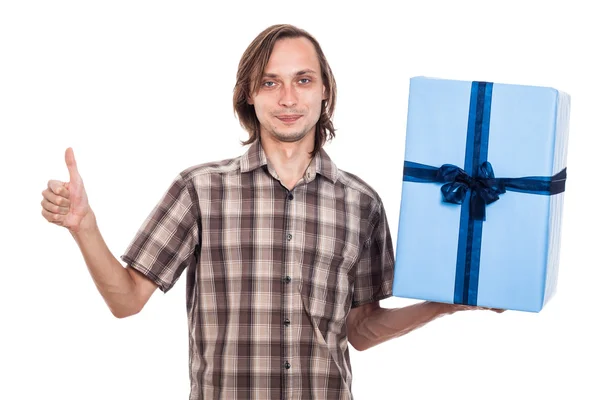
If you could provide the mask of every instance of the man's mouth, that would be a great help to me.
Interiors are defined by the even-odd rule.
[[[301,119],[302,115],[295,114],[291,114],[287,115],[279,115],[275,117],[285,123],[291,123],[297,121],[300,117]]]

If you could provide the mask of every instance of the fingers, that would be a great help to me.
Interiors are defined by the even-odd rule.
[[[48,188],[52,194],[68,199],[70,198],[70,192],[65,186],[63,182],[55,180],[50,180],[48,183]],[[54,203],[59,205],[63,205],[64,204]]]
[[[55,214],[66,215],[69,211],[69,207],[63,207],[51,202],[45,198],[44,198],[41,203],[43,209],[50,212]]]
[[[65,156],[65,160],[69,173],[70,178],[70,182],[74,182],[82,180],[81,179],[81,178],[78,171],[76,162],[73,150],[70,147],[66,149]]]
[[[65,216],[63,215],[50,212],[43,208],[42,211],[42,215],[47,221],[58,225],[62,225],[65,220]]]
[[[486,310],[493,311],[497,313],[501,313],[505,311],[504,309],[493,308],[489,307],[479,307],[479,309],[484,310]]]
[[[501,308],[483,307],[476,307],[477,310],[482,310],[491,311],[495,312],[499,314],[507,310],[505,310]]]
[[[452,305],[454,306],[455,310],[459,311],[480,310],[493,311],[497,313],[501,313],[507,310],[503,309],[495,308],[480,306],[476,306],[457,304]]]
[[[83,183],[80,177],[72,148],[67,148],[65,155],[65,160],[69,173],[69,182],[67,183],[56,180],[52,180],[48,181],[48,186],[42,193],[43,198],[41,202],[42,210],[42,215],[47,221],[64,227],[66,222],[69,226],[73,224],[73,217],[71,213],[71,200],[73,200],[74,208],[82,196],[81,192],[83,189]],[[71,192],[69,189],[73,190],[73,199],[71,199]]]
[[[65,216],[68,214],[70,205],[69,192],[63,185],[63,182],[52,180],[48,182],[48,188],[43,191],[42,194],[43,198],[41,202],[42,208],[42,216],[48,221],[60,225],[64,222]]]
[[[490,307],[477,307],[477,309],[483,310],[487,310],[496,312],[497,313],[501,313],[505,311],[505,309],[494,308]]]

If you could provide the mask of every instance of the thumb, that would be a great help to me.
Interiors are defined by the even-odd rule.
[[[65,160],[69,173],[70,178],[70,182],[79,181],[81,180],[81,178],[78,171],[76,162],[73,150],[70,147],[66,149],[65,156]]]

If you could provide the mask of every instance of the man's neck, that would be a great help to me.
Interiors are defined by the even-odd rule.
[[[303,176],[312,159],[310,153],[314,148],[314,134],[309,134],[299,141],[290,143],[277,141],[268,135],[261,135],[261,144],[269,161],[275,170],[282,184],[290,190],[294,187]]]

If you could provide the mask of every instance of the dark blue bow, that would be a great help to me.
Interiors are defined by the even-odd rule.
[[[438,168],[433,166],[405,161],[404,166],[404,180],[414,182],[434,182],[443,183],[441,190],[444,203],[462,204],[468,191],[470,191],[470,220],[485,220],[485,207],[499,199],[499,195],[509,191],[521,192],[542,195],[551,195],[565,192],[566,168],[551,177],[544,177],[534,176],[514,178],[495,178],[491,164],[487,161],[481,164],[475,177],[471,177],[463,169],[451,164],[445,164]]]
[[[472,177],[466,173],[463,169],[451,164],[444,164],[438,170],[435,178],[437,182],[445,183],[441,188],[442,195],[445,202],[457,204],[462,204],[468,191],[470,191],[470,218],[476,220],[485,220],[485,206],[499,200],[499,195],[506,192],[503,182],[495,178],[493,169],[490,163],[486,161],[479,166],[476,177]]]

